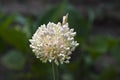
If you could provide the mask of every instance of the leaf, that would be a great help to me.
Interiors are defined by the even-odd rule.
[[[25,18],[21,15],[18,14],[18,16],[17,14],[15,19],[17,23],[18,22],[20,24],[25,25],[27,22],[26,18]]]
[[[18,70],[22,69],[23,68],[25,63],[25,59],[23,55],[21,55],[23,54],[15,50],[13,50],[7,53],[7,54],[2,57],[2,61],[3,65],[9,69]]]
[[[112,55],[116,61],[119,66],[120,66],[120,43],[119,43],[115,45],[111,50]]]
[[[72,75],[69,73],[64,73],[62,76],[62,80],[74,80]]]
[[[1,20],[2,22],[1,21],[0,26],[5,28],[6,27],[7,27],[12,23],[15,18],[15,15],[9,15],[11,16],[6,16],[4,17],[3,15],[3,20]]]
[[[15,15],[5,16],[1,14],[0,17],[0,38],[2,38],[2,39],[16,48],[24,52],[26,51],[26,47],[29,45],[27,45],[28,43],[26,35],[21,31],[18,31],[13,28],[9,28],[9,27],[11,24],[11,22],[12,24],[16,17]]]
[[[93,49],[93,50],[98,52],[99,53],[103,53],[107,52],[109,46],[108,39],[104,37],[96,37],[92,42],[91,46]]]
[[[112,68],[108,67],[110,68],[105,68],[100,75],[100,76],[98,80],[116,80],[117,78],[117,74],[114,68]]]
[[[90,56],[93,60],[97,59],[101,54],[102,56],[102,54],[107,52],[109,48],[109,38],[107,37],[99,36],[95,36],[97,37],[93,37],[89,42],[90,43],[86,45],[84,49],[86,51],[87,51]]]
[[[115,69],[108,67],[110,68],[106,68],[103,70],[102,71],[99,75],[95,74],[90,74],[92,78],[92,80],[117,80],[117,71],[116,73]]]
[[[32,23],[31,20],[31,19],[23,17],[24,16],[18,15],[16,17],[16,22],[19,22],[17,23],[23,25],[19,27],[23,28],[22,29],[22,33],[23,31],[29,39],[31,37],[31,33],[30,28],[32,27],[30,27]]]
[[[92,58],[96,59],[96,58],[105,53],[112,49],[117,43],[118,45],[118,39],[114,38],[110,36],[102,36],[98,35],[98,36],[92,38],[89,43],[84,49],[85,50],[89,52],[87,53],[91,54],[89,55],[93,57]]]
[[[38,59],[33,59],[35,60],[31,59],[32,63],[33,61],[32,65],[31,70],[34,75],[35,76],[39,78],[41,74],[41,77],[45,78],[47,76],[45,75],[49,73],[50,75],[51,73],[51,71],[50,64],[46,64],[45,62],[45,64],[43,63]]]
[[[2,27],[0,27],[0,37],[7,42],[15,47],[21,51],[26,52],[28,45],[28,41],[26,40],[28,40],[26,36],[23,32],[17,31],[13,29],[6,28]]]
[[[89,19],[85,18],[83,15],[78,12],[77,11],[73,6],[69,5],[66,11],[67,12],[69,13],[68,22],[69,22],[69,26],[70,28],[74,28],[77,33],[77,36],[75,37],[79,38],[78,40],[78,42],[80,38],[82,40],[79,42],[83,41],[86,41],[89,36],[92,24],[92,21],[89,21]],[[90,18],[90,20],[91,20],[91,19]]]
[[[1,41],[0,46],[0,52],[4,51],[7,45],[5,42],[6,41],[3,41],[0,37],[0,43]]]

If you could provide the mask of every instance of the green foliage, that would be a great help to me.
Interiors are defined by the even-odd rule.
[[[120,42],[116,44],[111,50],[112,55],[116,61],[116,62],[120,67]]]
[[[27,43],[28,45],[28,40],[25,34],[26,33],[24,33],[21,31],[19,31],[13,28],[7,27],[10,26],[15,18],[16,17],[10,16],[6,17],[5,17],[6,18],[2,20],[4,21],[1,21],[0,26],[0,37],[7,42],[15,47],[21,51],[25,52],[26,50],[27,45],[28,47]],[[4,15],[3,17],[4,18]]]
[[[84,40],[85,42],[88,36],[89,36],[90,30],[92,25],[91,24],[92,21],[90,21],[88,20],[79,13],[76,11],[74,7],[69,5],[66,11],[66,13],[69,13],[69,17],[68,20],[70,27],[70,28],[74,28],[77,33],[77,37],[81,39],[80,40],[84,41],[82,40]],[[79,40],[78,39],[78,41],[79,41]]]
[[[10,51],[7,53],[2,57],[2,61],[3,65],[9,69],[15,70],[19,70],[23,68],[25,63],[25,57],[18,51],[13,50],[11,51]]]
[[[1,26],[0,31],[0,37],[3,39],[17,48],[22,51],[25,51],[26,47],[27,41],[25,34],[21,32],[17,31],[13,29],[3,28]]]
[[[100,75],[95,78],[95,80],[117,80],[117,75],[115,69],[111,68],[105,68]]]
[[[4,40],[3,41],[0,37],[0,43],[1,41],[0,46],[0,52],[4,51],[7,46],[7,45]]]

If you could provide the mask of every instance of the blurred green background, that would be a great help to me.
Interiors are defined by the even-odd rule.
[[[35,56],[32,52],[29,46],[29,41],[28,41],[39,26],[43,24],[47,24],[49,21],[57,23],[59,21],[61,21],[63,15],[64,15],[69,12],[69,19],[68,17],[69,26],[70,28],[74,28],[77,33],[76,37],[75,38],[79,43],[80,44],[71,56],[72,58],[70,62],[70,64],[64,64],[59,66],[59,76],[60,80],[120,80],[120,14],[120,4],[119,6],[120,1],[116,0],[81,0],[27,0],[0,0],[0,80],[53,80],[52,75],[51,64],[49,63],[45,64],[40,61]]]

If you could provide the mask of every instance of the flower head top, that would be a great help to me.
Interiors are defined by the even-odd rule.
[[[43,62],[47,62],[47,61],[51,62],[55,62],[57,65],[65,63],[69,63],[69,59],[71,58],[70,55],[72,52],[73,51],[75,50],[76,46],[80,45],[76,42],[78,41],[74,41],[74,37],[76,34],[76,32],[74,32],[74,29],[69,29],[68,25],[67,20],[68,15],[67,15],[63,17],[63,20],[62,24],[59,22],[56,24],[52,22],[50,22],[46,25],[44,24],[39,27],[33,36],[32,39],[28,40],[31,42],[30,47],[31,47],[33,52],[35,53],[36,57],[40,59]]]

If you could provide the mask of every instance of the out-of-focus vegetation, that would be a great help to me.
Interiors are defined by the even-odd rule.
[[[29,47],[29,40],[38,27],[43,24],[47,24],[49,21],[57,23],[59,21],[61,21],[62,16],[66,14],[67,13],[69,13],[69,17],[68,20],[70,28],[74,28],[77,33],[75,39],[79,42],[80,46],[75,50],[71,56],[72,58],[70,64],[64,64],[59,66],[59,70],[60,80],[119,80],[120,78],[119,76],[120,72],[120,39],[113,36],[97,35],[93,36],[92,34],[91,36],[91,30],[92,28],[95,15],[92,11],[88,11],[88,17],[85,17],[80,13],[72,6],[66,2],[64,2],[52,8],[43,14],[41,15],[42,14],[35,16],[38,20],[34,20],[30,17],[25,17],[19,14],[12,14],[6,15],[1,12],[0,15],[0,53],[1,65],[0,70],[1,77],[0,75],[0,80],[52,80],[52,75],[51,64],[49,63],[45,64],[40,61],[36,58]]]

